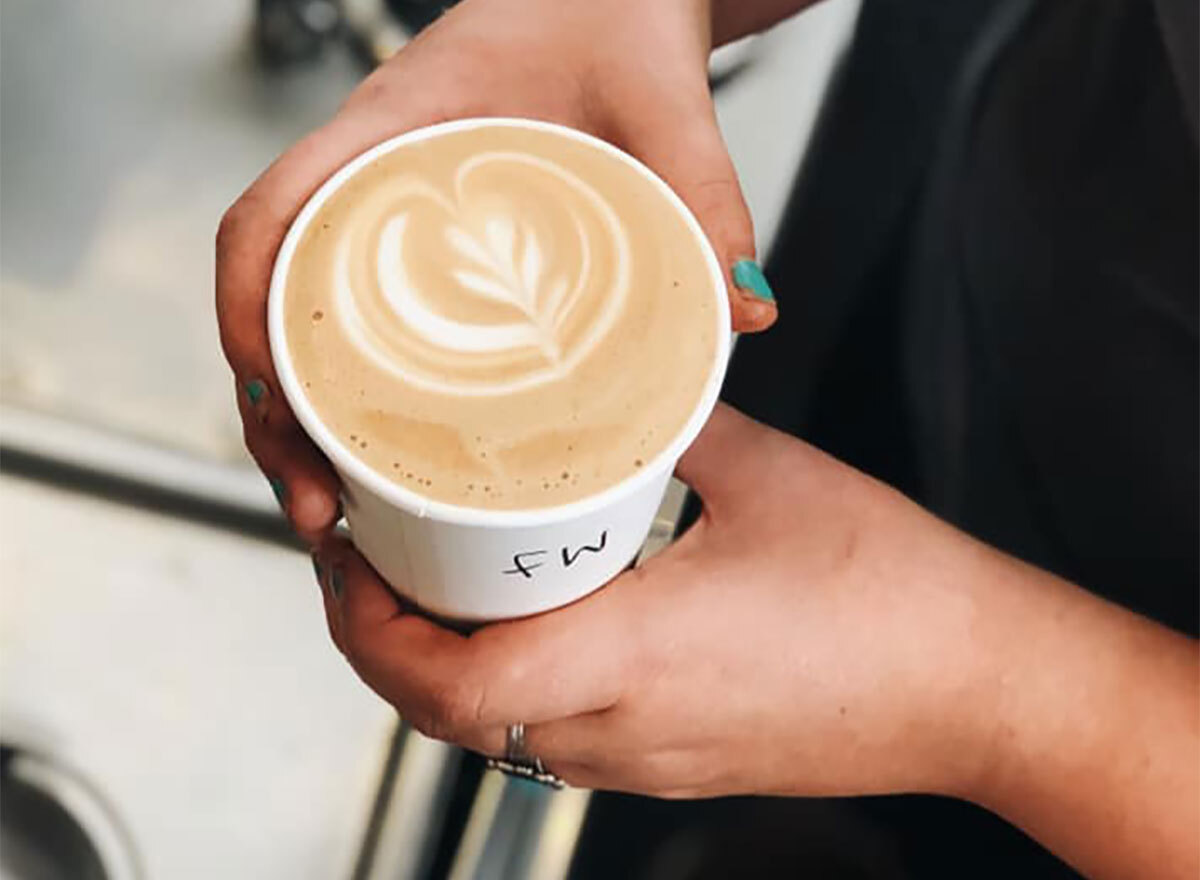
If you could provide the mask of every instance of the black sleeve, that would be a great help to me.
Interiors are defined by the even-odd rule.
[[[1194,0],[1154,0],[1157,20],[1177,86],[1179,90],[1193,137],[1199,140],[1197,123],[1198,85],[1200,78],[1200,65],[1198,61],[1198,44],[1200,27],[1199,4]]]

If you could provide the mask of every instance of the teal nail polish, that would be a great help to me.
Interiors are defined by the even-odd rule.
[[[330,587],[335,599],[340,599],[344,586],[343,569],[339,566],[335,566],[332,570],[330,580]]]
[[[734,283],[739,289],[747,291],[766,302],[775,302],[775,296],[766,278],[758,264],[754,261],[749,259],[739,259],[733,266],[732,272]]]
[[[283,506],[286,498],[286,485],[281,479],[274,477],[270,477],[269,483],[277,501]]]
[[[248,399],[251,405],[257,405],[268,393],[268,386],[261,380],[255,379],[247,382],[245,386],[245,391]]]

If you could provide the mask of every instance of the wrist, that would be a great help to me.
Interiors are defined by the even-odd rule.
[[[988,801],[996,782],[1010,762],[1011,727],[1009,691],[1022,674],[1018,668],[1026,647],[1027,609],[1012,588],[1012,568],[1020,564],[976,540],[943,525],[949,535],[932,567],[928,555],[920,561],[926,577],[923,589],[933,591],[925,611],[919,612],[936,631],[915,648],[925,658],[918,677],[929,684],[913,702],[917,716],[911,722],[914,733],[918,777],[912,781],[910,789],[982,803]],[[927,572],[936,569],[937,573],[930,579]]]
[[[1051,751],[1063,765],[1088,766],[1086,738],[1076,738],[1071,749],[1064,749],[1064,725],[1076,724],[1077,734],[1095,712],[1091,694],[1080,687],[1118,637],[1105,632],[1112,607],[1055,576],[968,538],[973,556],[964,588],[971,598],[971,610],[957,647],[963,670],[950,714],[952,729],[959,731],[965,754],[941,781],[937,793],[958,797],[1003,814],[1014,792],[1021,789]]]
[[[972,590],[980,595],[967,688],[958,717],[972,756],[939,782],[938,792],[972,801],[1015,824],[1086,875],[1143,876],[1150,865],[1164,875],[1196,876],[1197,771],[1195,761],[1200,688],[1194,642],[1034,567],[983,547]]]

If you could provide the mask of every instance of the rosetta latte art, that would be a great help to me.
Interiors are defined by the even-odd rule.
[[[536,124],[479,121],[408,140],[402,137],[346,173],[312,209],[288,266],[283,310],[288,351],[302,392],[340,448],[384,478],[422,498],[477,509],[537,510],[589,497],[637,473],[660,469],[659,457],[688,422],[715,368],[725,314],[723,283],[715,279],[706,243],[654,180],[610,148]]]
[[[333,307],[349,340],[379,367],[412,386],[444,394],[483,396],[510,394],[563,378],[603,342],[626,302],[630,284],[629,233],[607,200],[583,179],[550,159],[511,151],[489,151],[469,157],[454,172],[449,193],[416,175],[399,175],[378,188],[335,230]]]

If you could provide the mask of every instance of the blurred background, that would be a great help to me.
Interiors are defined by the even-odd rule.
[[[209,0],[188,4],[148,0],[4,0],[0,22],[0,632],[0,732],[3,778],[3,878],[452,878],[903,877],[892,841],[864,814],[847,805],[740,800],[678,805],[574,791],[554,795],[484,772],[476,759],[408,732],[390,709],[360,684],[329,644],[308,558],[291,542],[268,488],[243,452],[229,373],[220,353],[213,311],[213,236],[221,212],[273,157],[329,116],[360,79],[446,5],[418,0]],[[929,155],[948,82],[987,3],[968,0],[933,24],[882,0],[861,16],[857,0],[830,0],[772,31],[717,53],[712,73],[719,112],[785,315],[758,358],[781,346],[800,353],[794,371],[764,384],[735,359],[729,396],[903,486],[908,466],[888,402],[890,284],[903,255],[896,242]],[[812,232],[796,250],[771,253],[781,223]],[[658,545],[671,537],[681,502],[676,492],[655,527]]]

